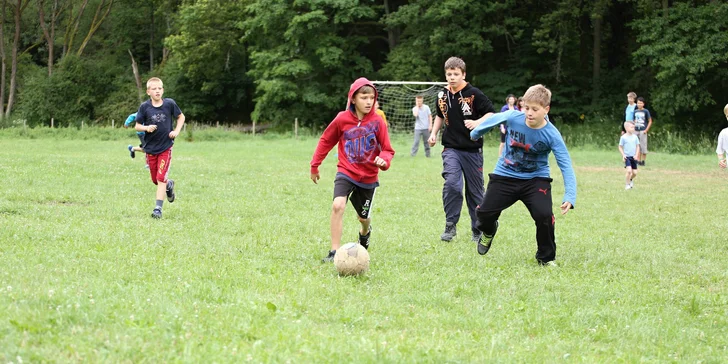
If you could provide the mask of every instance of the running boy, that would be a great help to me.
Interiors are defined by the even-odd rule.
[[[443,168],[442,175],[444,182],[442,198],[446,221],[445,229],[440,237],[442,241],[451,241],[456,235],[456,226],[459,220],[463,202],[463,179],[465,190],[465,196],[471,221],[472,241],[477,242],[481,236],[477,226],[476,206],[483,199],[483,167],[482,140],[469,140],[470,131],[494,113],[493,103],[482,92],[465,81],[466,73],[466,64],[461,58],[451,57],[446,62],[444,67],[448,88],[440,92],[437,102],[437,115],[428,142],[432,146],[436,145],[438,132],[443,125],[445,126],[442,136],[443,152],[442,150]]]
[[[628,190],[634,188],[633,181],[637,174],[637,162],[639,159],[640,150],[639,149],[639,138],[634,133],[635,128],[633,122],[628,121],[623,123],[626,133],[620,137],[619,150],[622,156],[626,171],[625,182],[625,189]]]
[[[135,147],[129,144],[127,148],[130,153],[130,156],[133,160],[135,157],[135,152],[139,151],[143,152],[143,149],[145,132],[141,131],[136,131],[137,135],[140,141],[139,147]],[[136,113],[131,113],[127,118],[123,126],[125,128],[129,128],[133,123],[135,126]]]
[[[642,97],[637,97],[637,107],[634,112],[635,134],[638,136],[640,144],[640,157],[639,165],[645,166],[645,162],[648,151],[647,146],[647,134],[650,129],[653,122],[651,115],[648,109],[644,108],[645,102]]]
[[[507,139],[505,151],[500,157],[493,173],[489,175],[489,181],[484,199],[478,208],[478,229],[483,233],[477,245],[478,254],[484,255],[488,252],[498,228],[498,219],[501,212],[519,200],[525,204],[535,222],[537,246],[536,261],[542,265],[554,265],[556,249],[554,224],[555,220],[552,210],[551,187],[548,159],[550,152],[553,152],[564,179],[565,193],[560,211],[565,214],[574,207],[576,198],[576,180],[568,151],[558,130],[544,118],[550,109],[551,91],[539,84],[529,88],[523,97],[524,101],[523,112],[512,110],[492,116],[473,130],[470,134],[471,139],[476,140],[491,128],[503,123],[507,125]]]
[[[359,235],[359,243],[368,249],[370,243],[371,227],[371,210],[376,187],[378,187],[378,172],[389,168],[395,152],[391,147],[386,123],[382,119],[375,111],[374,105],[377,98],[377,91],[373,84],[365,78],[359,78],[351,86],[348,94],[347,109],[339,113],[324,131],[317,145],[310,163],[310,179],[317,184],[320,178],[319,167],[331,149],[338,143],[338,157],[337,172],[334,183],[334,196],[330,221],[331,249],[321,261],[330,263],[340,245],[343,229],[343,216],[348,198],[357,212],[361,228]]]
[[[165,194],[170,203],[175,201],[174,181],[167,178],[171,162],[172,150],[174,140],[181,131],[186,118],[174,100],[169,98],[162,98],[164,90],[162,80],[153,76],[147,82],[147,93],[151,98],[140,105],[135,119],[136,123],[135,129],[140,132],[145,132],[145,141],[144,148],[151,175],[152,182],[157,185],[156,198],[156,204],[151,216],[158,219],[162,217],[162,207]],[[173,119],[176,119],[176,126],[173,131],[172,127]]]
[[[719,163],[719,168],[725,169],[727,165],[726,162],[726,153],[728,150],[728,128],[724,128],[720,133],[718,138],[717,147],[716,151]],[[724,108],[724,114],[728,120],[728,104],[726,104]]]

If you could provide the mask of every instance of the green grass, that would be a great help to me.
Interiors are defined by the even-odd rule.
[[[235,141],[177,142],[170,176],[177,181],[177,202],[165,205],[163,220],[150,219],[155,192],[142,159],[130,160],[124,146],[137,140],[130,131],[124,141],[0,138],[0,354],[1,362],[424,362],[723,362],[728,355],[728,235],[725,216],[727,174],[718,170],[714,155],[682,156],[652,153],[631,191],[623,190],[623,172],[617,150],[572,149],[579,194],[576,209],[556,220],[559,268],[542,268],[535,263],[535,226],[521,202],[504,212],[494,245],[487,257],[478,256],[467,234],[467,214],[464,210],[460,236],[450,243],[438,241],[445,222],[441,204],[440,146],[432,159],[408,157],[409,138],[395,138],[396,157],[390,170],[382,173],[373,212],[371,270],[362,277],[338,278],[332,265],[319,263],[329,247],[328,225],[335,167],[333,153],[324,163],[320,185],[311,184],[308,165],[316,139],[242,137]],[[357,229],[355,214],[349,206],[345,214],[345,241],[354,241]],[[555,212],[564,190],[560,172],[553,170]],[[494,166],[496,146],[485,148],[486,172]]]

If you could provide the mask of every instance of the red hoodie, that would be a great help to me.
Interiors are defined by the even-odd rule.
[[[388,170],[395,152],[391,147],[386,123],[376,114],[374,105],[362,120],[358,119],[353,101],[353,95],[361,87],[367,85],[374,89],[376,101],[377,91],[373,84],[365,78],[359,78],[351,85],[348,95],[347,110],[340,112],[328,126],[319,140],[311,161],[311,174],[319,174],[318,168],[331,149],[338,143],[338,172],[343,173],[354,181],[366,184],[372,184],[377,182],[379,169],[373,162],[377,155],[387,163],[381,170]]]

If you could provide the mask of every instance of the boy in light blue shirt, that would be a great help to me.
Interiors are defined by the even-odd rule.
[[[491,128],[505,123],[507,131],[505,149],[499,158],[493,173],[489,174],[489,180],[484,198],[477,210],[478,223],[477,227],[482,233],[477,245],[478,254],[484,255],[488,252],[498,228],[498,219],[502,211],[520,200],[525,204],[536,224],[536,234],[537,246],[536,261],[542,265],[555,266],[555,255],[556,251],[554,223],[555,219],[552,211],[551,182],[548,160],[549,154],[553,152],[564,179],[565,193],[560,211],[565,214],[574,207],[576,199],[576,180],[568,151],[559,132],[553,124],[546,121],[545,116],[550,111],[551,91],[542,85],[536,85],[529,88],[523,97],[524,103],[523,112],[513,110],[493,115],[471,131],[471,139],[476,140]]]
[[[637,174],[638,164],[640,152],[640,141],[638,136],[634,134],[635,130],[635,124],[629,121],[624,123],[624,126],[626,133],[620,137],[619,150],[622,155],[626,170],[625,183],[626,181],[625,191],[634,188],[633,181]]]

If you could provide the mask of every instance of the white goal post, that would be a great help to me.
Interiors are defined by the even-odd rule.
[[[390,133],[413,133],[415,118],[412,113],[412,109],[415,105],[415,96],[422,96],[424,104],[428,105],[434,118],[436,114],[436,102],[439,92],[444,90],[447,84],[446,82],[427,82],[405,81],[373,81],[378,93],[378,100],[380,107],[384,112],[387,119]]]

